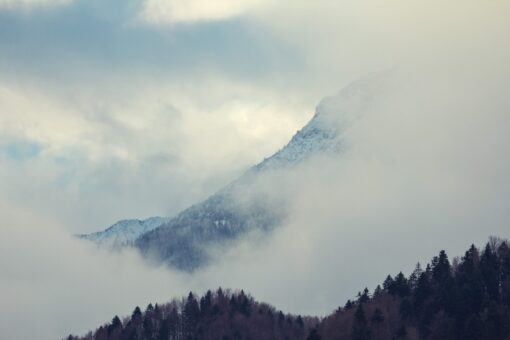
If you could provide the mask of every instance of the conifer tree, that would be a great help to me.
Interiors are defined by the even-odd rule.
[[[141,321],[142,314],[141,309],[137,306],[136,306],[133,312],[131,317],[131,321]]]
[[[107,332],[108,336],[109,336],[115,333],[120,333],[120,332],[122,329],[122,323],[119,317],[116,315],[112,320],[111,324],[107,326]]]
[[[432,276],[435,284],[440,285],[444,284],[451,276],[451,267],[446,252],[443,250],[441,250],[439,256],[433,258],[432,263]]]
[[[158,340],[169,340],[170,338],[170,322],[168,318],[162,321],[161,324],[159,331],[159,335]]]
[[[344,307],[347,310],[353,307],[354,305],[354,303],[349,299],[348,299]]]
[[[411,289],[414,290],[416,287],[418,283],[418,281],[423,271],[419,262],[416,265],[414,270],[410,276],[408,282]]]
[[[392,287],[393,294],[397,294],[401,297],[405,297],[409,295],[410,293],[410,288],[408,284],[408,282],[406,278],[402,272],[399,272],[399,273],[395,278],[393,282]]]
[[[358,303],[360,303],[360,304],[368,302],[370,299],[369,292],[368,288],[365,288],[362,294],[360,291],[358,294]]]
[[[354,318],[351,335],[353,340],[367,340],[371,339],[371,334],[362,305],[360,304],[357,309],[354,315]]]
[[[318,333],[316,329],[312,329],[309,335],[306,340],[321,340],[321,338]]]
[[[384,321],[384,317],[382,312],[381,309],[377,308],[376,308],[373,313],[372,317],[371,318],[371,323],[375,325],[379,325],[380,324]]]
[[[418,279],[416,287],[414,291],[414,298],[415,308],[420,309],[423,304],[428,297],[429,297],[432,292],[432,289],[427,272],[423,272]]]
[[[296,322],[299,326],[303,327],[301,326],[304,326],[304,322],[301,316],[302,315],[298,315],[297,320],[296,318]]]
[[[385,291],[390,292],[388,293],[393,294],[393,289],[394,281],[390,274],[388,275],[383,283],[383,287]]]
[[[373,296],[375,298],[376,298],[382,295],[382,289],[380,285],[377,285],[377,286],[374,291]]]
[[[199,306],[197,301],[192,292],[190,292],[186,301],[183,312],[183,317],[184,327],[185,333],[189,336],[193,337],[195,333],[200,313]]]
[[[480,265],[481,273],[484,281],[487,293],[490,299],[498,301],[500,297],[500,264],[497,255],[491,247],[488,242],[481,256]]]
[[[508,306],[510,306],[510,248],[507,242],[503,242],[500,246],[498,250],[500,261],[500,266],[501,270],[500,271],[501,287],[500,289],[502,302]]]
[[[200,299],[200,311],[202,315],[208,315],[211,313],[212,305],[212,293],[209,289],[204,296]]]

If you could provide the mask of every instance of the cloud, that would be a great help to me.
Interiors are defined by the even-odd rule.
[[[2,337],[12,339],[56,339],[65,337],[69,332],[84,332],[109,319],[120,311],[126,314],[136,305],[145,306],[148,298],[163,302],[172,296],[185,294],[184,275],[170,273],[165,270],[147,268],[137,256],[128,252],[121,255],[116,255],[101,251],[70,237],[66,231],[52,221],[2,200],[2,207],[9,208],[0,212],[4,237],[0,242],[0,268],[2,275],[0,282],[0,296],[4,305],[0,325]]]
[[[73,233],[97,231],[123,218],[139,218],[157,215],[171,215],[204,198],[280,147],[302,123],[294,118],[302,110],[302,120],[306,119],[309,113],[303,109],[301,101],[286,97],[276,98],[272,91],[261,91],[249,85],[212,78],[201,78],[202,86],[190,86],[195,80],[182,81],[178,86],[171,82],[156,82],[148,81],[121,89],[104,86],[91,90],[65,92],[50,88],[42,89],[37,84],[26,82],[21,86],[11,83],[0,84],[0,109],[6,113],[0,116],[0,157],[2,180],[2,195],[30,207],[41,214],[56,218]],[[32,187],[40,188],[34,194]]]
[[[392,0],[384,3],[376,0],[344,0],[342,1],[282,1],[274,2],[263,11],[253,13],[253,20],[268,32],[296,48],[307,62],[307,82],[314,82],[325,89],[333,89],[340,82],[356,79],[372,72],[376,72],[405,64],[417,67],[440,63],[446,67],[492,65],[496,68],[503,66],[510,50],[508,42],[503,33],[510,28],[505,16],[510,10],[510,4],[505,0],[488,3],[482,3],[476,0],[461,1],[456,0],[446,3],[439,1],[414,1]]]
[[[415,261],[426,262],[442,248],[457,256],[471,243],[481,244],[492,234],[508,237],[509,157],[509,40],[508,1],[391,2],[364,1],[281,2],[243,14],[249,24],[206,23],[160,28],[123,26],[128,17],[105,23],[79,7],[72,18],[78,20],[84,12],[93,17],[71,26],[55,13],[25,21],[10,17],[0,23],[13,34],[2,35],[0,98],[0,150],[14,143],[41,145],[40,153],[16,163],[4,152],[0,152],[0,212],[3,236],[0,240],[1,330],[10,338],[56,338],[90,329],[118,314],[128,315],[135,305],[166,301],[186,291],[225,286],[242,289],[289,312],[326,314],[367,285],[371,289],[389,273],[411,270]],[[69,233],[94,229],[120,218],[174,212],[226,183],[242,170],[280,147],[306,121],[318,100],[358,76],[397,65],[399,75],[390,80],[346,136],[350,149],[340,160],[316,159],[290,173],[276,174],[258,187],[289,198],[292,212],[287,223],[262,242],[249,239],[222,257],[216,265],[190,278],[147,267],[133,254],[105,254],[73,240]]]
[[[357,121],[347,129],[344,142],[350,147],[341,157],[318,157],[292,170],[273,174],[253,185],[253,189],[291,201],[289,220],[267,240],[251,237],[228,253],[222,260],[207,270],[205,276],[210,284],[244,288],[258,298],[295,313],[323,315],[332,311],[365,287],[372,289],[389,274],[410,273],[418,261],[425,264],[442,249],[446,249],[450,257],[460,256],[471,243],[482,246],[491,234],[508,238],[509,215],[505,213],[510,187],[507,174],[510,169],[510,138],[505,132],[510,125],[510,116],[506,113],[510,100],[505,96],[506,86],[499,87],[501,79],[493,78],[498,87],[490,86],[490,94],[482,89],[478,82],[470,83],[464,78],[450,79],[444,74],[411,73],[407,70],[391,77],[375,93]]]
[[[219,251],[217,261],[212,266],[192,275],[147,267],[136,254],[129,252],[119,254],[100,251],[69,236],[68,229],[46,216],[42,216],[24,202],[0,197],[0,217],[4,237],[0,238],[0,298],[4,306],[0,311],[0,328],[6,337],[18,339],[50,339],[61,338],[70,333],[82,333],[111,319],[115,314],[128,315],[137,304],[143,307],[150,302],[164,302],[193,290],[199,292],[219,286],[244,289],[257,297],[289,312],[326,315],[366,286],[371,289],[389,274],[412,271],[416,261],[426,262],[441,249],[446,249],[451,257],[458,255],[471,243],[481,245],[491,235],[507,237],[510,218],[507,213],[510,184],[507,177],[510,170],[509,100],[502,82],[508,82],[506,75],[483,77],[483,83],[471,74],[456,78],[441,72],[400,70],[379,87],[357,119],[345,132],[345,142],[350,148],[340,157],[319,156],[291,170],[270,173],[252,185],[250,194],[262,194],[289,201],[290,211],[288,220],[267,239],[253,234],[226,252]]]
[[[159,24],[193,23],[203,21],[212,21],[225,20],[239,16],[264,6],[269,0],[247,0],[243,1],[227,0],[222,0],[213,2],[205,0],[172,0],[168,1],[164,0],[145,0],[143,6],[141,17],[150,23]]]

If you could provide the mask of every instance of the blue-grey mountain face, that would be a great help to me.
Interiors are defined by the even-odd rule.
[[[92,241],[99,245],[114,248],[119,248],[133,244],[141,235],[154,229],[168,222],[171,219],[167,217],[152,217],[144,220],[132,219],[119,221],[105,230],[103,231],[93,233],[84,235],[76,235],[80,238]]]
[[[206,264],[209,260],[208,250],[213,246],[223,246],[245,234],[249,231],[256,230],[268,231],[283,221],[285,208],[283,204],[277,207],[273,202],[266,201],[261,197],[250,197],[246,201],[237,197],[245,194],[242,186],[235,185],[215,194],[206,200],[185,210],[165,224],[139,237],[135,244],[141,251],[145,255],[152,260],[168,262],[172,267],[187,270],[192,270]]]
[[[103,232],[81,236],[103,244],[111,244],[116,239],[115,245],[133,245],[139,249],[142,254],[153,261],[166,263],[173,267],[188,271],[196,269],[208,263],[210,259],[209,251],[212,246],[221,248],[251,231],[269,232],[284,221],[286,214],[286,203],[284,199],[269,199],[263,190],[254,190],[257,180],[275,171],[282,171],[320,153],[339,154],[345,147],[342,136],[345,130],[358,118],[372,99],[373,79],[368,82],[364,81],[352,84],[335,96],[324,98],[317,107],[315,115],[305,127],[296,133],[288,144],[273,155],[247,171],[244,175],[204,201],[190,207],[172,218],[152,220],[147,229],[142,228],[146,221],[138,221],[141,227],[137,229],[136,225],[122,226],[115,228],[120,222]],[[123,234],[131,235],[126,238]]]

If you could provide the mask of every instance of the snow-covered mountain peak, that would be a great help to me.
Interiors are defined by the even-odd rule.
[[[115,248],[133,244],[133,242],[143,234],[157,228],[170,220],[168,217],[151,217],[145,220],[133,219],[123,220],[119,221],[108,228],[106,230],[85,235],[79,235],[80,238],[89,240],[95,242],[96,244],[108,246]]]
[[[311,120],[300,130],[296,133],[287,145],[270,157],[255,166],[256,171],[279,168],[297,163],[305,159],[314,154],[321,152],[331,152],[335,153],[340,152],[343,148],[343,132],[351,126],[357,119],[361,118],[363,112],[372,100],[375,88],[378,86],[381,76],[373,77],[353,83],[345,88],[336,95],[327,97],[321,100],[316,108],[315,113]]]
[[[346,149],[346,130],[365,114],[375,95],[380,93],[381,80],[385,78],[378,76],[353,83],[334,96],[324,98],[317,107],[314,115],[307,125],[297,132],[283,148],[250,169],[243,175],[204,201],[189,207],[172,218],[153,218],[142,221],[136,220],[120,221],[103,232],[82,236],[99,244],[113,246],[134,245],[145,255],[153,260],[165,262],[174,267],[191,271],[209,262],[210,256],[207,250],[209,246],[227,243],[252,230],[270,231],[285,219],[285,202],[268,202],[264,195],[249,195],[252,186],[266,171],[285,169],[309,158],[314,155],[329,153],[337,155]],[[246,202],[238,198],[247,198]]]

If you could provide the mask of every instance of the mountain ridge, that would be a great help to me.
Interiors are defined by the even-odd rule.
[[[307,124],[295,134],[287,144],[268,158],[253,166],[238,178],[203,201],[193,205],[170,218],[158,220],[160,224],[152,224],[153,227],[138,233],[130,232],[131,238],[105,233],[113,227],[103,231],[81,237],[107,245],[118,239],[120,246],[135,246],[148,258],[157,262],[165,262],[176,268],[191,271],[207,264],[210,258],[207,248],[211,245],[223,245],[252,230],[270,231],[285,220],[285,202],[273,204],[265,201],[265,197],[255,197],[247,206],[239,203],[239,198],[248,195],[250,186],[259,178],[276,170],[283,170],[296,165],[318,154],[340,154],[346,149],[343,134],[362,114],[374,95],[374,85],[378,85],[380,77],[377,76],[355,82],[346,87],[336,95],[323,98],[316,108],[313,116]],[[127,227],[115,229],[121,235]]]

